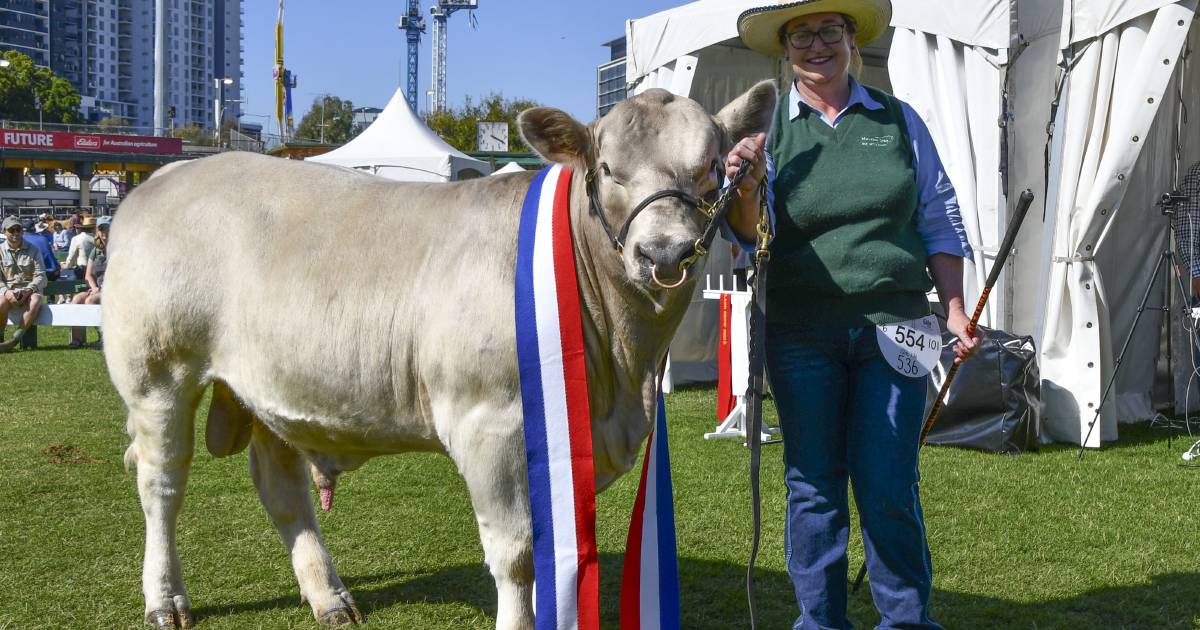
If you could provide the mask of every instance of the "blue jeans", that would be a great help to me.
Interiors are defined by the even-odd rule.
[[[796,325],[768,323],[766,343],[767,367],[784,441],[785,478],[788,502],[785,545],[788,569],[801,611],[794,629],[852,629],[847,617],[848,541],[849,535],[848,480],[853,486],[863,535],[871,592],[882,619],[879,629],[941,629],[929,616],[932,569],[918,493],[918,445],[926,398],[927,377],[913,378],[896,373],[880,355],[874,327],[847,329],[804,329]]]

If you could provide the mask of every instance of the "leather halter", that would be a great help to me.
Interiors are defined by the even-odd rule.
[[[694,242],[692,254],[681,262],[679,270],[684,271],[707,253],[721,222],[727,214],[738,185],[749,169],[749,162],[743,162],[727,187],[721,190],[720,194],[713,204],[677,189],[665,189],[651,194],[638,203],[615,235],[600,203],[596,180],[596,169],[589,169],[585,175],[586,188],[591,213],[597,216],[617,253],[622,253],[630,227],[634,219],[653,202],[668,198],[676,198],[707,217],[708,222],[701,236]]]

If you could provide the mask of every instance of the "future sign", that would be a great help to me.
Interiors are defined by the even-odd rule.
[[[179,154],[183,152],[181,139],[150,136],[93,134],[80,134],[48,131],[0,129],[0,148],[40,149],[155,154]]]

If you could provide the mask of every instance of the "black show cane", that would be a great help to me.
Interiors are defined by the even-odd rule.
[[[1034,198],[1033,193],[1027,189],[1021,194],[1014,214],[1010,220],[1004,239],[999,249],[966,331],[967,336],[973,337],[991,291],[1003,269],[1021,225]],[[962,362],[955,361],[949,370],[923,426],[920,435],[918,448],[923,446],[943,407],[950,386]],[[867,568],[864,561],[852,586],[852,592],[856,592],[860,587],[865,577]]]

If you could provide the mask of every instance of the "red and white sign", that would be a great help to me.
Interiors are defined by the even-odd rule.
[[[78,134],[48,131],[0,129],[0,148],[45,149],[153,154],[182,154],[182,139],[150,136]]]
[[[93,136],[76,136],[74,139],[74,148],[86,150],[98,150],[101,146],[101,141],[99,137]]]

